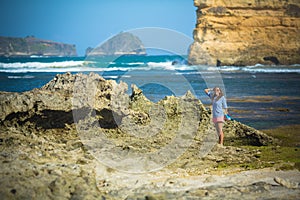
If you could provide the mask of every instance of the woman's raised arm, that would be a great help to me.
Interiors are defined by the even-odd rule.
[[[209,88],[206,88],[208,89],[204,89],[205,92],[208,96],[209,92],[213,89]]]

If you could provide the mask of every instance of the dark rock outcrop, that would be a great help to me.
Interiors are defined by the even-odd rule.
[[[232,1],[210,0],[195,0],[194,4],[197,8],[197,20],[193,35],[194,35],[194,41],[190,48],[189,57],[189,63],[194,64],[225,65],[253,65],[258,63],[265,64],[295,64],[300,63],[300,14],[300,1],[295,0],[283,1],[273,1],[269,0],[263,1],[246,0]]]
[[[77,56],[76,48],[75,45],[61,43],[47,40],[43,40],[36,38],[32,36],[28,36],[24,38],[6,37],[0,36],[0,56],[9,57],[19,57],[42,56],[47,56],[52,57],[67,56],[65,57],[72,56]]]

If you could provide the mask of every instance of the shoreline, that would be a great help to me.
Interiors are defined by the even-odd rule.
[[[280,141],[281,139],[281,145],[284,146],[292,147],[296,147],[300,148],[300,124],[296,124],[292,125],[285,125],[274,128],[268,129],[262,129],[261,131],[271,136],[279,139]]]

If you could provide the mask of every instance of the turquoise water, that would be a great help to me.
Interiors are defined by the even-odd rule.
[[[218,85],[224,89],[228,102],[230,114],[235,119],[259,129],[271,128],[283,125],[299,124],[298,120],[300,117],[300,65],[282,66],[266,66],[258,64],[254,66],[243,66],[245,67],[231,66],[217,67],[200,65],[200,66],[187,65],[186,56],[126,56],[116,57],[110,56],[94,58],[86,58],[82,57],[66,58],[62,57],[56,58],[0,58],[0,91],[21,92],[41,87],[49,81],[58,73],[64,73],[68,71],[75,73],[79,72],[86,73],[92,72],[98,73],[107,79],[112,79],[118,82],[123,81],[129,85],[134,84],[138,85],[149,99],[153,101],[158,101],[168,95],[180,96],[184,94],[189,90],[204,103],[208,105],[210,103],[203,91],[204,88]]]

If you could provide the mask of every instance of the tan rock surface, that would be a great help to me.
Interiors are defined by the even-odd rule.
[[[229,65],[253,65],[258,63],[265,64],[291,64],[300,63],[300,2],[296,0],[284,1],[256,1],[252,0],[248,1],[243,0],[237,1],[207,0],[195,0],[194,4],[197,8],[197,18],[196,27],[194,30],[194,43],[190,46],[189,61],[192,64]]]
[[[239,180],[246,174],[237,174],[236,176],[222,177],[245,170],[244,166],[255,162],[264,166],[257,155],[261,152],[255,149],[251,150],[236,146],[216,146],[216,134],[208,112],[200,101],[189,92],[182,97],[167,97],[157,103],[150,102],[136,86],[132,86],[132,95],[127,95],[127,84],[104,80],[101,76],[92,73],[88,75],[67,73],[57,76],[42,88],[22,93],[1,93],[0,118],[0,195],[2,199],[128,199],[148,198],[147,195],[164,199],[197,199],[200,195],[211,199],[223,197],[226,193],[231,200],[234,193],[240,197],[268,197],[270,190],[273,196],[279,192],[286,197],[293,197],[299,194],[298,179],[288,179],[289,175],[297,176],[298,171],[277,173],[272,169],[266,174],[271,174],[272,185],[262,177],[254,173],[251,179],[240,184]],[[259,131],[235,121],[226,124],[229,141],[239,140],[238,144],[259,146],[272,144],[274,139]],[[280,184],[273,186],[275,177]],[[220,171],[219,167],[232,166]]]

